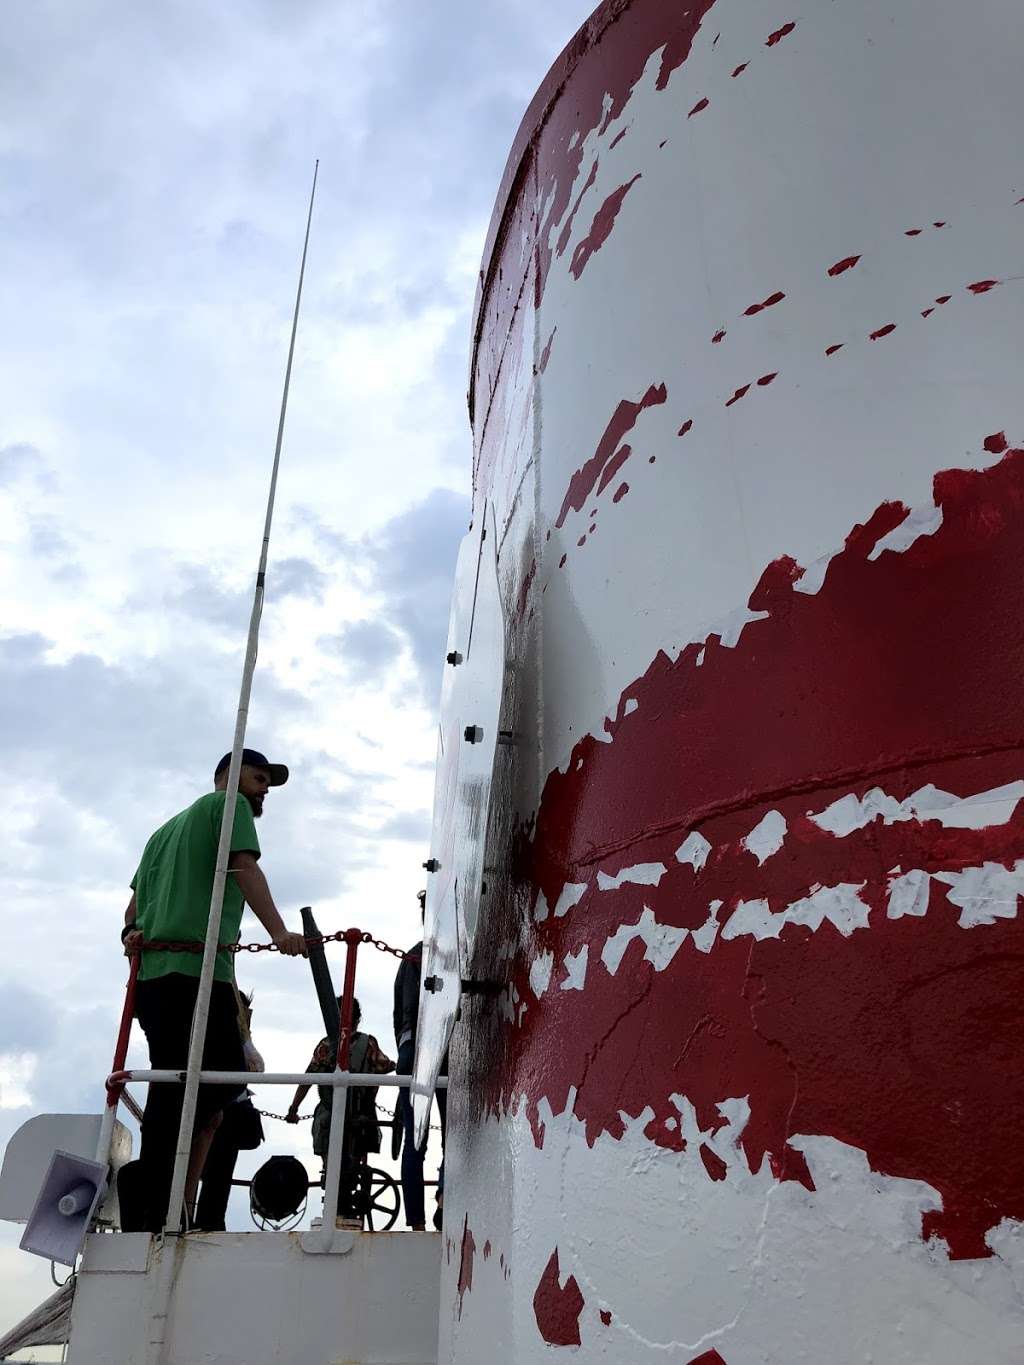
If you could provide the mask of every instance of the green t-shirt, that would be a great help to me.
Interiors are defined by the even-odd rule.
[[[132,884],[136,899],[136,923],[146,940],[204,943],[206,934],[225,794],[222,790],[204,795],[157,830],[148,840]],[[159,951],[144,951],[138,979],[147,980],[175,972],[199,977],[203,953]],[[219,937],[222,946],[236,942],[245,901],[233,875],[228,872]],[[252,809],[246,797],[238,793],[230,851],[260,853]],[[215,980],[232,981],[231,954],[218,951],[215,970]]]

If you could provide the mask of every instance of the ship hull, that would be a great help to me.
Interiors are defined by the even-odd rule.
[[[1008,1],[810,3],[791,13],[745,2],[605,4],[557,63],[525,119],[501,187],[482,272],[473,349],[474,520],[493,515],[506,637],[502,744],[495,757],[482,908],[463,944],[464,974],[504,989],[465,997],[452,1048],[440,1360],[549,1360],[552,1347],[577,1348],[580,1360],[773,1362],[885,1360],[889,1364],[1019,1359],[1024,1195],[1020,892],[1024,889],[1024,763],[1020,722],[1024,653],[1024,416],[1018,359],[1024,351],[1024,191],[1017,144],[1024,108],[1019,15]]]

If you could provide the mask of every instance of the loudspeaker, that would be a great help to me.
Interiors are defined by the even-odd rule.
[[[108,1170],[106,1165],[58,1150],[54,1154],[20,1243],[21,1249],[59,1263],[73,1267],[92,1221],[94,1213],[106,1189]]]

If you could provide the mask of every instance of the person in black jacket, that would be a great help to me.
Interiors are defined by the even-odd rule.
[[[399,1075],[411,1075],[414,1059],[419,1006],[423,945],[421,941],[408,950],[397,972],[394,985],[394,1026],[398,1055],[396,1070]],[[399,1091],[398,1105],[404,1132],[401,1175],[406,1222],[412,1230],[425,1230],[424,1183],[424,1166],[425,1144],[418,1150],[415,1144],[413,1110],[407,1087]],[[441,1121],[442,1145],[444,1141],[446,1117],[446,1092],[439,1088],[435,1093]],[[421,890],[418,895],[422,920],[427,894]]]

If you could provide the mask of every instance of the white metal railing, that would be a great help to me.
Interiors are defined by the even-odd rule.
[[[321,1246],[324,1251],[329,1250],[333,1240],[340,1182],[348,1087],[405,1088],[418,1093],[421,1088],[415,1085],[411,1076],[336,1070],[330,1073],[201,1071],[196,1074],[196,1084],[226,1085],[250,1087],[256,1085],[287,1086],[324,1086],[343,1089],[342,1102],[333,1104],[324,1177],[324,1202],[321,1229]],[[105,1108],[96,1158],[102,1163],[108,1163],[116,1109],[126,1083],[133,1082],[151,1084],[183,1084],[188,1074],[187,1069],[132,1069],[112,1072],[107,1081],[108,1092],[114,1096],[114,1101]],[[447,1088],[448,1077],[438,1077],[437,1088]]]

